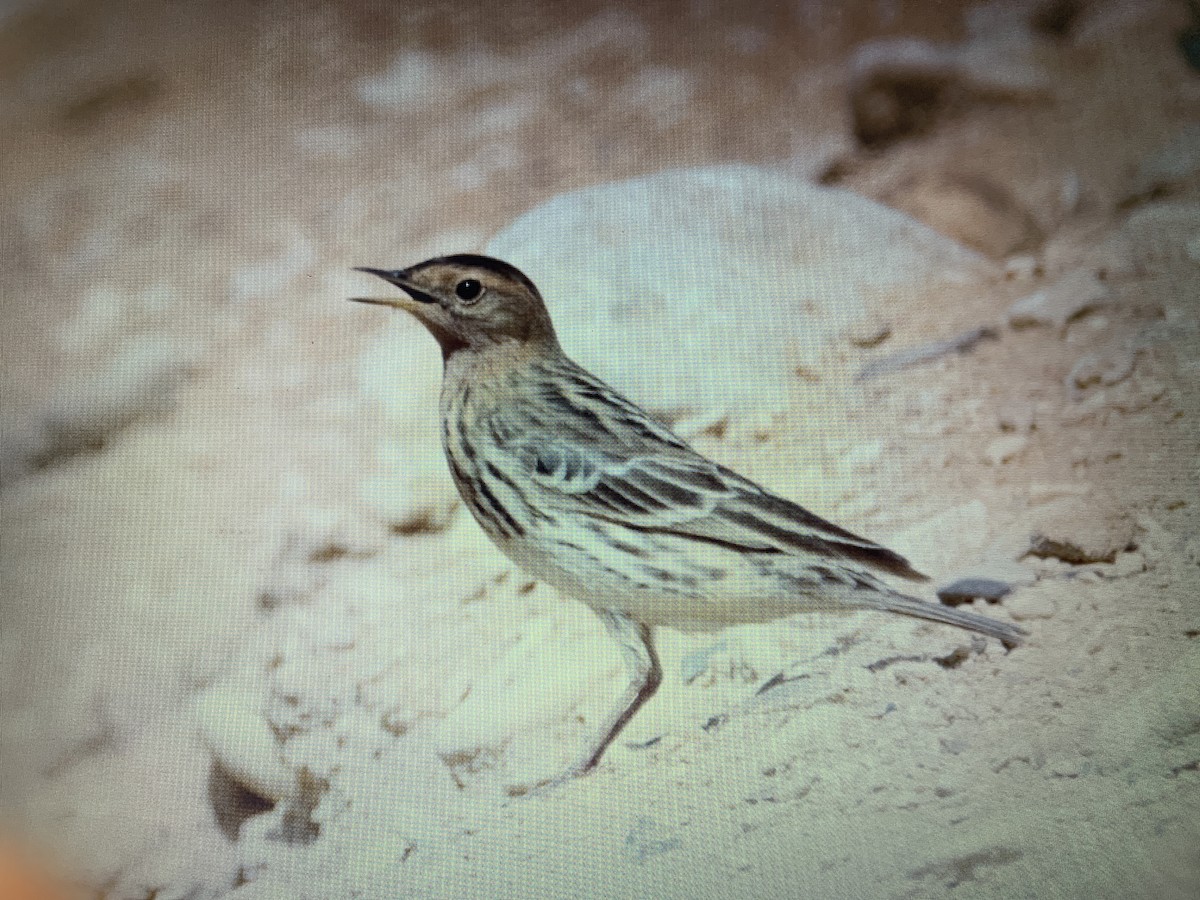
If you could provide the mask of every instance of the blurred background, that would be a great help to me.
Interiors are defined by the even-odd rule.
[[[949,896],[1194,896],[1200,881],[1195,839],[1198,526],[1196,320],[1200,271],[1200,13],[1172,0],[741,2],[114,3],[8,2],[0,10],[0,304],[0,553],[0,819],[15,868],[51,872],[93,897],[448,896]],[[922,266],[956,271],[949,287],[902,279],[868,213],[854,254],[820,246],[821,266],[859,268],[864,292],[815,350],[772,337],[772,303],[738,337],[785,388],[766,413],[752,408],[763,372],[730,370],[748,386],[735,405],[644,401],[713,455],[872,535],[905,534],[947,576],[965,559],[1027,591],[1008,611],[1043,633],[1016,668],[974,652],[954,693],[915,694],[889,732],[877,690],[914,691],[957,666],[927,655],[905,675],[833,674],[854,687],[854,723],[758,711],[717,751],[696,725],[649,770],[627,752],[624,788],[600,780],[513,812],[501,791],[578,739],[576,698],[618,689],[620,671],[585,609],[540,619],[548,601],[479,539],[448,486],[437,443],[438,353],[418,327],[344,304],[366,287],[351,266],[401,267],[440,253],[484,250],[522,214],[581,189],[739,163],[818,191],[846,191],[920,229]],[[551,285],[564,271],[593,286],[589,253],[617,268],[647,242],[673,248],[702,221],[722,232],[717,253],[755,260],[749,225],[785,237],[834,229],[801,199],[785,209],[693,203],[666,180],[630,197],[668,209],[678,227],[602,216],[600,200],[575,200],[568,223],[519,240]],[[806,643],[739,633],[728,640],[668,638],[678,705],[704,720],[794,661]],[[592,644],[550,711],[523,732],[551,735],[523,750],[511,727],[480,737],[464,698],[500,671],[549,691],[557,662]],[[675,266],[666,250],[657,283],[718,311],[714,347],[737,325],[738,282]],[[606,378],[687,385],[686,354],[646,360],[665,335],[644,331],[632,350],[608,341]],[[752,727],[843,736],[797,757],[797,732],[766,741]],[[348,664],[331,646],[365,647],[361,630],[402,635]],[[665,707],[641,736],[684,733]],[[812,641],[836,644],[847,624],[829,624]],[[280,688],[279,673],[297,659],[296,689]],[[884,650],[919,656],[898,631]],[[604,336],[576,326],[580,352]],[[777,314],[805,328],[801,304]],[[768,262],[768,277],[809,264]],[[1030,562],[1030,533],[1048,540]]]

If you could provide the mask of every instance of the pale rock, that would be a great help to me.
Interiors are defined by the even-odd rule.
[[[492,83],[511,74],[513,66],[505,60],[479,46],[472,46],[470,53],[444,54],[405,49],[396,55],[387,69],[377,74],[359,79],[355,85],[355,92],[360,100],[370,106],[397,113],[409,113],[426,109],[448,101],[484,83]]]
[[[1020,398],[1004,404],[998,411],[997,418],[997,423],[1004,431],[1022,434],[1030,432],[1038,418],[1038,412],[1034,405],[1025,398]]]
[[[1080,565],[1114,561],[1119,553],[1135,545],[1135,523],[1121,512],[1106,512],[1081,498],[1061,500],[1030,510],[1026,520],[1032,529],[1028,554],[1039,557],[1050,557],[1072,565]]]
[[[1119,385],[1109,398],[1109,405],[1118,412],[1128,414],[1142,411],[1162,399],[1168,392],[1167,385],[1157,378],[1148,375],[1136,377]]]
[[[671,423],[672,430],[681,437],[690,441],[705,435],[717,437],[723,436],[729,424],[727,415],[719,412],[710,412],[706,414],[700,414],[686,417]]]
[[[1028,281],[1040,274],[1041,268],[1037,258],[1032,255],[1020,254],[1011,257],[1004,261],[1004,275],[1007,280]]]
[[[1147,570],[1147,561],[1142,553],[1137,551],[1119,553],[1108,574],[1112,577],[1120,578],[1129,577],[1142,573]]]
[[[996,269],[984,259],[902,214],[844,190],[820,187],[769,169],[731,165],[710,168],[670,171],[630,181],[604,184],[559,196],[523,215],[490,242],[486,251],[518,266],[538,284],[547,300],[564,348],[580,363],[650,410],[673,415],[750,410],[777,412],[787,408],[796,385],[796,366],[819,370],[824,352],[880,298],[943,279],[968,280],[991,276]]]
[[[1149,566],[1157,565],[1165,559],[1173,559],[1180,551],[1180,540],[1147,513],[1143,512],[1135,516],[1138,539],[1138,551],[1144,555]]]
[[[280,742],[261,710],[261,695],[254,685],[234,682],[218,684],[200,695],[194,703],[193,714],[203,742],[217,763],[229,776],[251,793],[275,802],[285,801],[295,795],[297,788],[295,771],[285,763]]]
[[[858,521],[867,520],[879,514],[883,508],[880,499],[877,495],[860,493],[852,496],[848,496],[837,502],[834,507],[835,513],[834,517],[840,521]]]
[[[1123,347],[1108,353],[1089,353],[1080,357],[1072,368],[1066,379],[1068,389],[1082,390],[1096,385],[1111,386],[1122,382],[1133,373],[1137,354],[1133,348]]]
[[[1010,434],[1001,436],[990,442],[984,452],[984,459],[989,465],[998,466],[1008,462],[1020,455],[1028,445],[1028,436],[1021,434]]]
[[[1110,392],[1099,389],[1087,395],[1080,401],[1065,411],[1061,416],[1061,422],[1065,424],[1078,424],[1086,421],[1092,417],[1105,411],[1110,407]],[[1090,447],[1080,447],[1073,458],[1075,462],[1089,459]]]
[[[1120,232],[1116,232],[1105,239],[1098,245],[1085,250],[1083,258],[1087,267],[1095,271],[1100,278],[1106,281],[1137,275],[1138,268],[1132,245],[1127,236]]]
[[[377,522],[367,521],[346,509],[300,508],[299,512],[289,513],[298,519],[282,539],[268,576],[259,586],[257,600],[260,610],[274,610],[284,606],[304,602],[329,582],[329,565],[349,560],[370,558],[383,551],[385,535]]]
[[[1042,325],[1062,327],[1071,321],[1102,306],[1108,300],[1109,290],[1090,269],[1078,269],[1066,275],[1050,286],[1026,296],[1011,306],[1008,313],[1008,322],[1014,329]]]

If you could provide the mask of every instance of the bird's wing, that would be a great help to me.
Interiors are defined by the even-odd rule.
[[[682,441],[657,447],[657,452],[626,455],[611,442],[586,442],[547,435],[526,435],[502,447],[510,466],[514,464],[558,506],[637,530],[684,535],[723,546],[766,553],[808,553],[838,561],[852,560],[869,568],[916,580],[924,578],[902,556],[824,520],[796,504],[765,492],[752,482],[690,450]]]

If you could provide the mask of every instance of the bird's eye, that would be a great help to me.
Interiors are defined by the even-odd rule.
[[[483,287],[479,280],[473,279],[465,279],[458,282],[455,288],[455,292],[458,298],[464,301],[473,301],[478,299],[483,293]]]

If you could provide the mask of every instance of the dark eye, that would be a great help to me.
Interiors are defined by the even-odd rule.
[[[483,292],[483,287],[479,280],[473,279],[465,279],[457,283],[455,288],[455,292],[458,298],[464,301],[472,301],[478,299]]]

